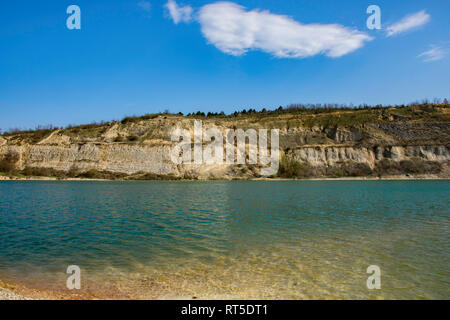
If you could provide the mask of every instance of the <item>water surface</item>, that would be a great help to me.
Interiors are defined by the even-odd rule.
[[[243,181],[221,182],[109,182],[5,181],[0,183],[0,279],[13,279],[34,287],[65,291],[67,265],[79,265],[82,271],[82,291],[103,297],[156,298],[196,297],[200,298],[283,299],[340,298],[369,299],[448,299],[450,279],[449,264],[450,181]],[[368,290],[366,268],[377,264],[381,269],[382,290]]]

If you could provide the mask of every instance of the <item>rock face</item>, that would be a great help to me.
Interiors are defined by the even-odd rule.
[[[278,175],[282,177],[323,177],[407,175],[417,176],[424,175],[446,178],[450,178],[450,122],[448,118],[448,107],[440,111],[440,117],[433,121],[402,117],[397,120],[392,116],[385,120],[378,121],[378,116],[351,124],[325,123],[321,119],[313,118],[318,123],[311,123],[310,115],[283,115],[249,118],[203,118],[203,129],[216,128],[224,135],[227,129],[279,129],[279,139],[281,155]],[[251,178],[260,176],[260,167],[254,164],[176,164],[171,159],[171,151],[177,142],[171,142],[171,134],[175,128],[186,129],[193,138],[194,119],[174,116],[162,116],[151,119],[138,119],[129,123],[113,122],[88,128],[78,127],[62,130],[55,130],[39,137],[32,133],[0,136],[0,172],[12,167],[15,171],[36,173],[40,169],[51,169],[53,173],[78,175],[89,171],[115,173],[127,176],[150,174],[183,178],[216,179]],[[329,119],[346,117],[344,113],[324,115]]]
[[[386,160],[398,161],[413,159],[411,158],[420,159],[426,161],[431,161],[444,162],[450,159],[450,148],[443,146],[411,146],[407,147],[399,146],[392,146],[368,148],[362,147],[330,146],[325,147],[305,147],[297,149],[293,154],[296,160],[307,163],[312,166],[332,166],[346,161],[366,164],[373,169],[379,161]]]

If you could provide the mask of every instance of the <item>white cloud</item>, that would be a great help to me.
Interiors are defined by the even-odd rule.
[[[150,12],[151,8],[151,6],[150,2],[142,0],[143,1],[138,2],[138,7],[139,7],[143,10],[147,12]]]
[[[188,5],[184,6],[178,6],[178,4],[174,1],[176,0],[169,0],[165,5],[166,9],[169,11],[170,18],[171,17],[175,24],[177,24],[180,22],[187,22],[191,21],[192,17],[192,13],[193,11],[192,7]]]
[[[423,10],[421,11],[407,16],[398,22],[392,25],[387,28],[387,36],[393,36],[410,30],[424,25],[430,21],[430,15]]]
[[[313,56],[319,54],[324,54],[330,57],[339,57],[361,48],[366,42],[373,39],[365,33],[336,24],[302,24],[287,16],[283,15],[273,14],[268,11],[254,10],[248,11],[243,7],[231,2],[218,2],[201,7],[198,14],[198,19],[203,34],[209,42],[225,53],[238,56],[244,54],[250,50],[260,50],[282,58],[301,58]]]
[[[443,48],[442,47],[433,45],[430,50],[428,50],[417,56],[421,58],[422,58],[424,62],[429,62],[436,61],[440,60],[444,58],[446,54],[446,50]]]

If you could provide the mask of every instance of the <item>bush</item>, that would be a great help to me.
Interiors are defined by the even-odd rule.
[[[352,177],[358,177],[369,176],[373,174],[373,173],[369,165],[362,163],[353,163],[347,166],[346,165],[345,171],[346,175]]]
[[[342,169],[339,169],[334,172],[334,176],[340,178],[340,177],[344,177],[345,173]]]
[[[398,163],[394,161],[386,159],[383,159],[377,163],[375,170],[379,176],[384,175],[398,175],[402,173],[402,171]]]
[[[419,159],[414,159],[410,160],[405,160],[400,162],[400,166],[402,170],[404,173],[413,174],[437,174],[441,172],[441,166],[438,162],[430,161],[426,161]]]
[[[91,169],[87,171],[79,173],[76,177],[82,178],[93,179],[101,179],[114,180],[123,178],[127,175],[126,174],[110,172],[108,171],[99,171],[95,169]]]
[[[10,151],[8,151],[0,162],[0,172],[9,173],[14,173],[16,170],[16,164],[19,159],[19,155],[17,153]]]
[[[70,177],[76,177],[80,174],[80,170],[74,165],[73,164],[67,173],[67,176]]]
[[[123,124],[131,123],[135,123],[140,121],[143,120],[147,120],[154,119],[160,115],[159,113],[155,114],[146,114],[142,116],[128,116],[121,120],[120,122]]]
[[[347,161],[349,162],[341,162],[336,164],[336,166],[330,167],[326,169],[326,176],[339,178],[344,177],[364,177],[373,175],[373,172],[369,166],[369,165],[362,163],[358,163]]]
[[[283,155],[281,159],[279,170],[279,176],[282,177],[286,178],[299,177],[305,176],[305,171],[301,164],[294,159],[290,158],[286,157],[288,156]]]
[[[433,161],[428,161],[418,158],[414,158],[416,159],[404,160],[399,162],[391,161],[393,160],[384,159],[378,163],[375,170],[380,175],[390,175],[413,174],[439,174],[442,169],[440,163]]]
[[[174,175],[173,174],[165,175],[150,173],[141,173],[134,176],[130,177],[130,180],[180,180],[181,178]]]
[[[38,167],[25,167],[20,173],[26,176],[34,176],[49,177],[53,177],[62,178],[66,177],[66,173],[64,171],[56,170],[52,168]]]
[[[120,179],[126,176],[126,174],[116,173],[111,172],[107,171],[100,171],[93,169],[84,172],[79,169],[75,166],[73,166],[67,171],[56,170],[52,168],[34,167],[26,167],[21,173],[26,176],[56,177],[60,179],[73,178],[101,179],[107,179],[111,180]]]

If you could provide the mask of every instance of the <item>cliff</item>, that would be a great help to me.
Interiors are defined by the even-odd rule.
[[[11,133],[0,136],[0,171],[5,176],[56,176],[60,178],[75,177],[119,179],[241,179],[256,178],[260,176],[260,167],[254,164],[175,164],[170,157],[171,151],[176,143],[170,140],[174,128],[183,128],[192,133],[194,119],[202,120],[204,129],[216,127],[223,133],[228,129],[279,129],[280,161],[278,173],[274,177],[296,178],[377,177],[398,176],[450,178],[450,107],[446,105],[421,105],[407,107],[320,111],[316,110],[299,110],[259,113],[235,116],[187,117],[177,115],[163,114],[129,118],[119,121],[51,130],[41,130]]]

